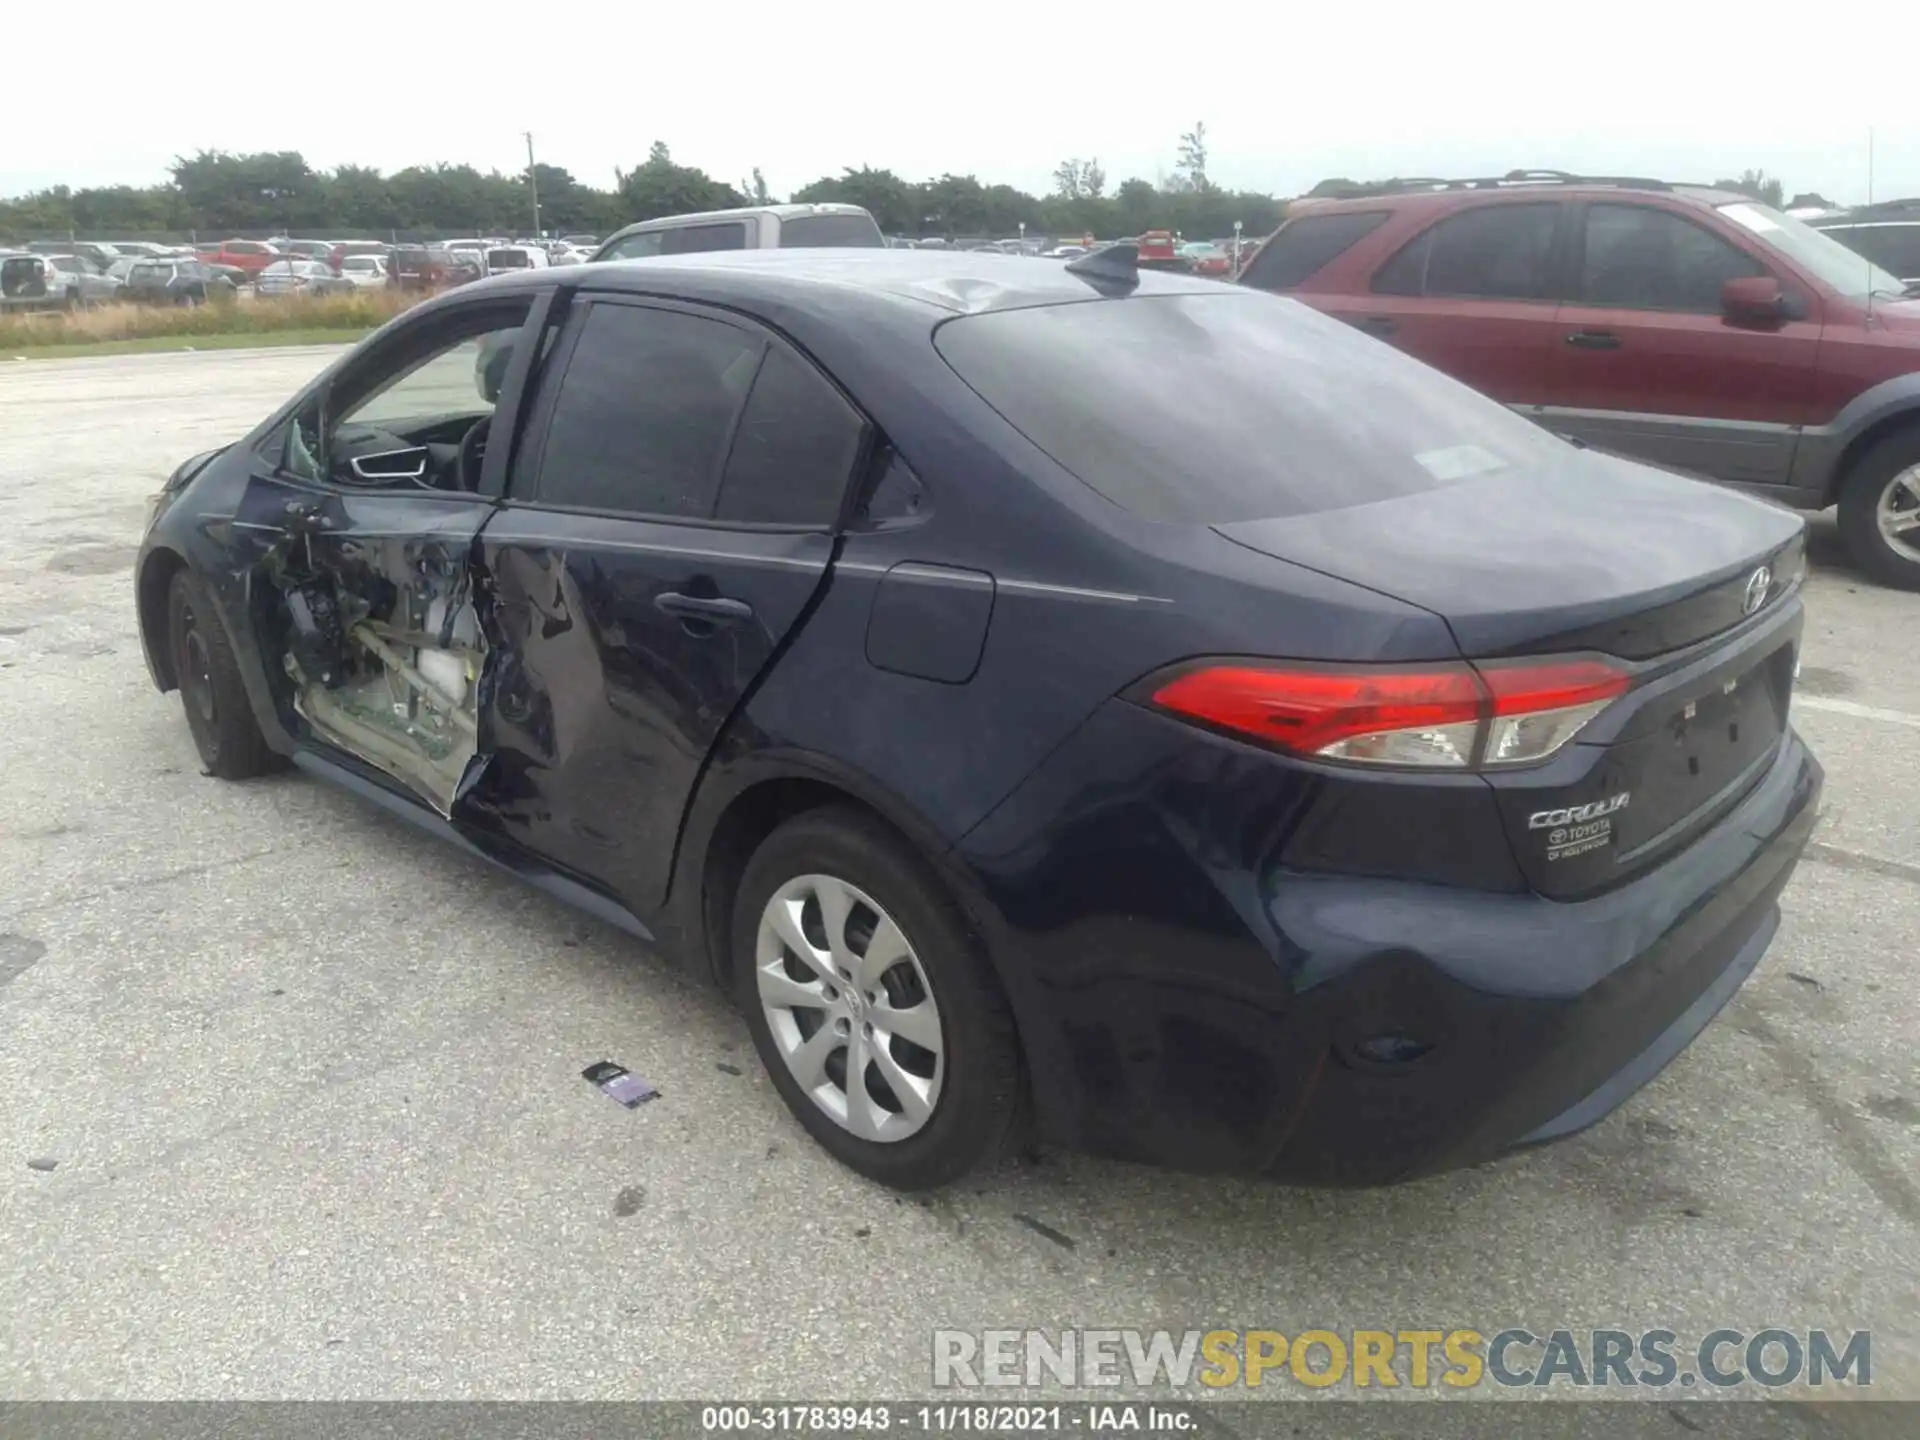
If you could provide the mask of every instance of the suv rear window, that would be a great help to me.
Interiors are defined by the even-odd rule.
[[[1242,283],[1257,289],[1277,291],[1297,287],[1388,219],[1388,211],[1369,211],[1300,216],[1289,221],[1262,247],[1242,278]]]
[[[827,214],[796,217],[782,221],[779,228],[779,247],[784,248],[822,248],[885,247],[885,241],[875,221],[867,214]]]
[[[1018,430],[1097,493],[1137,515],[1159,521],[1210,524],[1307,514],[1418,494],[1483,473],[1544,463],[1562,452],[1564,441],[1393,349],[1293,302],[1243,291],[1216,295],[1151,296],[988,312],[949,320],[935,332],[936,347],[958,374]]]
[[[1557,203],[1501,203],[1469,209],[1440,220],[1399,251],[1377,271],[1371,289],[1381,294],[1522,300],[1548,297],[1549,261],[1560,209]]]

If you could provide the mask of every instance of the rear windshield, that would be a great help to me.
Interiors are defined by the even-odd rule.
[[[1362,211],[1301,216],[1287,221],[1259,252],[1242,278],[1242,283],[1258,289],[1283,290],[1297,287],[1387,220],[1387,211]]]
[[[1468,388],[1339,322],[1276,296],[1231,292],[1219,295],[1151,296],[989,312],[950,320],[936,331],[936,347],[961,377],[1022,433],[1098,494],[1134,513],[1157,521],[1211,524],[1312,513],[1421,493],[1477,475],[1540,463],[1561,452],[1564,442]]]
[[[42,263],[37,257],[15,256],[0,260],[0,292],[9,295],[19,295],[38,290],[42,281]]]
[[[779,243],[781,248],[818,248],[885,247],[885,240],[871,215],[863,214],[831,214],[793,217],[780,222]]]
[[[171,278],[173,266],[163,263],[144,263],[133,266],[129,273],[129,280],[150,281],[165,281]]]
[[[531,268],[532,261],[524,250],[516,249],[496,249],[488,252],[488,262],[491,268]]]

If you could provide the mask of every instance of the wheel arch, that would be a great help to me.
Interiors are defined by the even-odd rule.
[[[1828,483],[1826,500],[1830,503],[1837,501],[1854,468],[1864,456],[1888,437],[1908,429],[1920,429],[1920,400],[1913,405],[1892,411],[1876,419],[1849,438],[1832,470]]]
[[[176,690],[178,683],[168,639],[169,622],[169,592],[174,576],[188,567],[185,558],[173,549],[155,548],[142,561],[136,582],[136,608],[143,650],[149,671],[158,689],[164,693]]]
[[[751,759],[703,782],[683,834],[669,906],[696,970],[731,996],[731,916],[737,886],[754,851],[781,824],[811,810],[838,805],[862,811],[895,832],[912,854],[939,878],[970,932],[980,939],[991,966],[1011,996],[1000,955],[986,940],[981,911],[986,899],[951,857],[951,842],[913,806],[866,777],[818,756]]]

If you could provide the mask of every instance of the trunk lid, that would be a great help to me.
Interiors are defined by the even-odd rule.
[[[1571,899],[1623,882],[1683,847],[1734,805],[1767,768],[1784,738],[1801,622],[1795,591],[1805,528],[1799,517],[1711,486],[1600,453],[1570,449],[1561,474],[1494,473],[1421,494],[1302,516],[1217,525],[1218,532],[1242,545],[1352,581],[1430,610],[1444,618],[1468,659],[1597,652],[1626,663],[1635,683],[1544,764],[1487,771],[1509,844],[1527,881],[1543,895]]]
[[[1790,512],[1643,464],[1570,446],[1544,468],[1499,470],[1412,495],[1313,513],[1216,525],[1217,531],[1238,543],[1416,604],[1445,618],[1469,658],[1587,648],[1634,659],[1666,653],[1728,628],[1742,619],[1746,584],[1758,567],[1799,540],[1805,522]]]

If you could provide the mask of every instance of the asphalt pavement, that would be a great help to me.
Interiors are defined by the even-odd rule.
[[[1782,932],[1754,978],[1690,1051],[1622,1111],[1575,1140],[1475,1170],[1380,1192],[1318,1192],[1043,1154],[930,1198],[903,1199],[854,1177],[815,1148],[782,1108],[735,1013],[626,939],[304,777],[228,785],[201,775],[175,697],[154,692],[139,657],[129,576],[149,495],[180,458],[238,435],[333,356],[294,348],[0,365],[0,1399],[903,1396],[928,1392],[934,1328],[1383,1328],[1872,1329],[1875,1396],[1920,1399],[1920,659],[1920,597],[1882,590],[1847,569],[1830,518],[1817,519],[1798,724],[1829,770],[1827,818],[1785,898]],[[661,1098],[628,1111],[581,1080],[582,1067],[606,1058],[656,1083]]]

